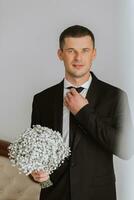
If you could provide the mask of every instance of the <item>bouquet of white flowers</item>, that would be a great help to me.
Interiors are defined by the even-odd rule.
[[[13,166],[17,166],[20,172],[22,172],[27,175],[31,174],[31,172],[36,171],[44,170],[46,172],[50,175],[56,169],[64,162],[64,159],[70,155],[70,148],[65,145],[62,138],[60,133],[46,127],[43,127],[39,125],[36,125],[32,128],[26,129],[15,142],[11,143],[9,147],[9,158]],[[49,178],[49,180],[41,184],[41,187],[48,187],[53,184],[52,183]]]

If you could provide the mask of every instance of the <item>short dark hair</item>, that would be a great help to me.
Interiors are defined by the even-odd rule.
[[[71,26],[64,30],[61,34],[59,38],[59,45],[60,49],[63,49],[64,43],[65,42],[64,39],[68,37],[74,37],[74,38],[86,36],[90,36],[93,43],[93,48],[95,48],[95,38],[93,33],[87,28],[83,26],[77,25],[73,25],[75,26]]]

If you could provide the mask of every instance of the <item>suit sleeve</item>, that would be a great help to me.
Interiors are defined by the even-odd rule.
[[[104,117],[97,113],[97,112],[94,108],[90,106],[90,103],[83,107],[75,116],[76,119],[83,130],[83,134],[89,135],[100,145],[108,151],[114,154],[123,159],[129,159],[132,155],[134,151],[134,145],[133,141],[134,141],[133,127],[130,114],[127,97],[125,93],[123,92],[114,107],[113,115],[109,117]]]

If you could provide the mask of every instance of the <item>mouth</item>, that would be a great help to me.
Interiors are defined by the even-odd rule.
[[[73,68],[74,67],[79,69],[83,67],[85,65],[79,64],[73,64]]]

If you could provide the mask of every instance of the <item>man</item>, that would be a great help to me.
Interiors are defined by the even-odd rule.
[[[115,179],[113,164],[113,154],[114,154],[122,158],[128,158],[131,154],[131,148],[126,150],[128,134],[130,135],[128,130],[131,126],[130,117],[126,95],[123,91],[99,80],[91,70],[92,63],[96,56],[95,41],[93,33],[85,27],[77,25],[75,25],[63,31],[60,36],[60,48],[58,51],[58,55],[61,61],[63,61],[65,68],[65,77],[62,82],[34,96],[32,116],[32,125],[40,124],[40,125],[49,127],[60,132],[66,144],[70,146],[72,152],[70,158],[65,161],[63,165],[54,172],[50,177],[54,185],[41,190],[40,200],[106,200],[116,200]],[[47,173],[42,171],[38,173],[32,172],[33,179],[39,182],[46,181],[49,177]]]

